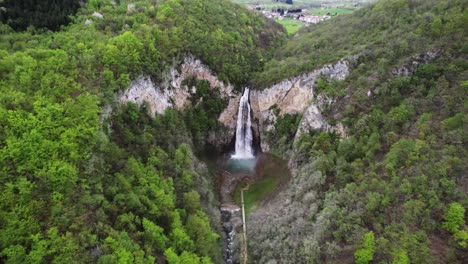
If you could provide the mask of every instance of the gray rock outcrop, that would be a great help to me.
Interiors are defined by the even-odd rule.
[[[95,17],[99,19],[103,19],[103,15],[102,14],[97,12],[93,12],[92,16]]]
[[[130,3],[128,4],[127,5],[127,13],[131,13],[135,11],[135,4],[131,3]]]
[[[303,115],[296,138],[305,132],[315,129],[325,130],[332,129],[323,117],[322,114],[323,109],[334,102],[322,95],[314,95],[315,82],[321,77],[338,80],[343,80],[349,75],[349,62],[345,60],[341,60],[334,64],[328,64],[319,69],[285,80],[266,89],[261,91],[251,91],[251,103],[255,118],[259,120],[261,136],[264,140],[265,134],[273,129],[277,117],[273,108],[279,109],[279,115],[299,113]],[[261,141],[262,151],[269,151],[270,147],[269,142]]]
[[[394,76],[403,77],[407,77],[413,75],[419,65],[427,63],[433,60],[439,56],[441,52],[441,50],[435,49],[434,50],[430,50],[417,56],[412,58],[409,62],[393,70],[392,73]]]
[[[137,80],[133,81],[127,89],[123,93],[119,95],[119,101],[123,104],[131,102],[141,105],[146,102],[150,110],[150,114],[154,117],[156,113],[162,114],[166,109],[171,108],[182,110],[190,103],[189,99],[192,94],[196,93],[196,88],[182,85],[182,82],[187,78],[192,77],[198,80],[205,80],[209,82],[212,89],[218,89],[222,98],[229,99],[234,96],[233,90],[233,86],[229,84],[225,84],[218,80],[217,76],[206,66],[192,56],[188,56],[184,61],[179,70],[173,65],[164,77],[162,82],[158,84],[153,83],[149,77],[145,76],[140,76]]]
[[[344,80],[349,74],[349,62],[344,59],[334,64],[328,64],[316,70],[285,80],[262,91],[256,90],[251,91],[250,100],[253,113],[255,132],[256,136],[260,139],[262,151],[270,151],[269,142],[264,141],[266,133],[274,129],[278,111],[279,115],[299,113],[303,115],[296,136],[296,140],[301,134],[314,129],[323,130],[336,129],[343,132],[343,128],[338,129],[329,126],[322,114],[323,110],[334,102],[323,95],[316,95],[314,89],[316,81],[321,77],[338,80]],[[219,80],[215,74],[205,65],[200,61],[189,55],[178,69],[173,66],[163,78],[162,83],[154,84],[149,77],[141,76],[132,82],[124,92],[118,96],[121,103],[133,102],[140,105],[146,102],[151,115],[162,114],[166,109],[171,108],[181,110],[191,103],[190,98],[192,94],[196,93],[196,87],[188,87],[182,83],[186,79],[192,77],[198,80],[206,80],[212,89],[217,89],[221,97],[228,101],[228,105],[218,118],[218,122],[224,125],[224,129],[209,134],[208,141],[213,144],[228,144],[235,134],[238,107],[240,95],[234,91],[234,87],[230,84],[226,84]]]
[[[196,87],[189,87],[182,82],[188,78],[194,78],[198,80],[205,80],[210,84],[210,88],[218,91],[221,97],[229,102],[228,106],[219,118],[219,122],[226,127],[222,128],[210,132],[206,141],[214,146],[220,147],[228,145],[234,135],[237,116],[237,107],[240,96],[234,92],[234,87],[230,84],[226,84],[219,80],[215,74],[205,65],[199,60],[192,56],[188,56],[179,68],[172,66],[169,70],[163,77],[163,81],[159,83],[154,83],[148,76],[142,76],[131,82],[128,88],[118,95],[118,99],[121,104],[125,104],[131,102],[141,105],[146,103],[149,109],[149,114],[153,117],[157,114],[163,114],[166,109],[170,108],[178,110],[182,110],[186,107],[191,104],[190,97],[197,92]]]

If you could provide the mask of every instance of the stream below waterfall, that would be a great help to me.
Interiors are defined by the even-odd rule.
[[[249,100],[249,89],[246,88],[240,100],[239,105],[234,148],[234,152],[217,155],[213,153],[204,153],[210,155],[202,155],[203,162],[207,163],[218,179],[217,184],[219,193],[220,203],[221,225],[225,242],[223,252],[223,260],[228,264],[241,262],[241,250],[243,242],[237,234],[241,234],[243,229],[243,225],[240,201],[235,199],[234,194],[238,195],[240,188],[250,185],[250,189],[245,192],[246,200],[246,206],[250,210],[255,206],[260,206],[272,198],[288,181],[290,177],[290,173],[288,169],[287,162],[273,155],[254,151],[258,149],[253,146],[252,112]],[[248,235],[248,225],[247,227],[247,237]]]
[[[231,180],[238,178],[233,175],[239,175],[247,177],[251,177],[256,161],[252,144],[253,140],[253,132],[252,125],[251,108],[249,100],[250,92],[249,88],[245,88],[244,92],[240,99],[236,127],[235,152],[225,164],[225,173],[229,173],[231,176]],[[230,264],[234,262],[234,255],[236,247],[235,241],[236,227],[234,219],[235,213],[239,212],[240,208],[236,205],[223,203],[220,209],[222,216],[222,222],[223,228],[226,234],[226,242],[225,257],[226,263]],[[228,185],[236,187],[236,180],[233,184]],[[230,190],[229,195],[234,190]],[[242,215],[244,212],[243,207],[242,209]],[[223,200],[227,200],[224,196]]]
[[[229,264],[242,262],[241,249],[243,245],[242,237],[243,227],[239,189],[250,185],[249,190],[245,191],[247,240],[248,240],[248,212],[254,211],[256,207],[261,206],[271,200],[288,182],[290,175],[287,162],[279,157],[268,153],[260,153],[259,148],[260,142],[254,142],[254,132],[252,128],[253,119],[249,99],[249,90],[245,89],[239,103],[235,140],[231,146],[231,152],[219,153],[208,151],[197,155],[208,167],[210,172],[216,179],[216,185],[219,193],[221,230],[224,240],[223,261]]]
[[[267,153],[259,153],[254,159],[246,160],[235,160],[225,156],[219,163],[218,175],[219,179],[218,184],[221,205],[220,207],[222,228],[224,233],[225,245],[223,257],[226,263],[240,263],[239,259],[242,245],[241,237],[243,224],[242,219],[240,196],[240,189],[249,185],[249,189],[244,192],[246,207],[247,219],[249,211],[252,212],[257,208],[267,203],[274,198],[276,194],[284,188],[290,179],[291,175],[286,161],[274,155]],[[248,235],[248,224],[247,226],[247,237]]]

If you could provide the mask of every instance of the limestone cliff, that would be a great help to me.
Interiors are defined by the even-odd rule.
[[[265,134],[273,129],[277,117],[272,108],[279,108],[279,115],[299,113],[303,115],[296,135],[297,139],[301,134],[314,129],[322,130],[337,129],[328,124],[321,114],[324,108],[333,104],[333,100],[321,94],[317,95],[314,91],[315,83],[321,76],[329,79],[344,80],[349,74],[349,62],[344,59],[334,64],[328,64],[316,70],[283,81],[264,90],[252,90],[250,97],[254,120],[254,133],[257,140],[261,142],[262,151],[270,151],[269,142],[265,142]],[[213,72],[199,60],[190,55],[179,68],[172,66],[160,84],[153,83],[149,77],[141,76],[132,82],[128,88],[118,97],[121,103],[133,102],[140,105],[146,102],[151,115],[162,114],[166,109],[171,108],[182,110],[191,103],[190,98],[196,91],[196,87],[189,87],[183,84],[184,79],[192,77],[198,80],[205,80],[209,82],[211,89],[218,89],[222,98],[228,100],[228,105],[218,118],[218,122],[226,128],[221,131],[212,131],[206,140],[213,145],[227,145],[234,136],[236,127],[237,112],[240,96],[234,89],[232,85],[221,82]],[[344,129],[338,129],[344,134]]]
[[[283,115],[287,113],[292,114],[298,113],[303,115],[296,137],[297,139],[300,134],[308,131],[312,129],[323,129],[321,130],[336,129],[329,126],[321,114],[324,108],[334,102],[332,100],[323,95],[316,95],[314,91],[315,83],[321,76],[330,79],[343,80],[349,75],[349,62],[345,60],[341,60],[334,64],[328,64],[316,70],[285,80],[266,89],[261,91],[252,91],[251,96],[251,103],[255,118],[257,119],[260,127],[260,133],[263,140],[265,134],[273,129],[276,118],[273,108],[277,108],[280,110],[279,115]],[[270,151],[269,142],[262,140],[262,151]]]
[[[221,147],[228,145],[234,135],[235,127],[235,121],[237,114],[237,107],[239,96],[235,93],[234,88],[231,84],[224,83],[205,65],[199,60],[192,56],[188,56],[180,67],[172,66],[169,70],[163,77],[163,81],[159,83],[155,83],[148,77],[143,75],[132,82],[127,89],[118,95],[118,99],[121,104],[125,104],[131,102],[141,105],[145,103],[148,105],[150,115],[154,117],[157,114],[163,114],[167,108],[172,108],[178,110],[182,110],[186,107],[191,104],[190,97],[196,93],[196,87],[189,87],[182,82],[190,77],[191,78],[208,81],[210,88],[218,90],[221,97],[230,102],[224,113],[219,117],[219,122],[224,125],[228,129],[221,128],[216,131],[210,131],[207,140],[207,142],[214,146]]]
[[[222,98],[231,98],[234,94],[232,85],[221,82],[213,72],[199,60],[192,56],[188,56],[178,70],[175,66],[172,66],[167,74],[163,77],[163,81],[157,84],[153,83],[148,76],[140,76],[137,80],[133,81],[127,89],[123,93],[118,96],[121,103],[133,102],[140,105],[146,102],[149,107],[152,117],[157,113],[162,114],[168,108],[173,108],[179,110],[183,110],[190,102],[189,97],[196,92],[196,87],[187,87],[182,84],[185,79],[192,77],[198,80],[205,80],[209,82],[212,89],[218,89]]]

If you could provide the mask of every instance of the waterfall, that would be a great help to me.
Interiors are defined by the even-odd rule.
[[[238,114],[237,125],[236,130],[235,153],[231,158],[234,159],[250,159],[254,158],[252,144],[253,138],[251,122],[251,108],[249,102],[249,90],[250,89],[246,88],[240,100]]]

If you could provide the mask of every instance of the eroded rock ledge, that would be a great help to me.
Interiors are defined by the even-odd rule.
[[[279,115],[299,113],[303,115],[296,136],[296,140],[303,133],[312,130],[329,130],[334,129],[344,135],[346,131],[339,125],[333,128],[328,124],[321,114],[324,109],[333,103],[333,100],[323,95],[317,95],[313,92],[317,78],[324,77],[328,79],[343,80],[347,77],[350,71],[349,62],[345,60],[341,60],[336,63],[326,65],[316,70],[283,81],[264,90],[251,90],[250,101],[255,121],[254,127],[255,133],[265,140],[265,134],[273,129],[277,117],[273,109],[279,109]],[[170,107],[180,111],[190,104],[190,97],[196,92],[196,88],[183,85],[184,80],[191,77],[200,80],[205,80],[209,82],[212,89],[218,89],[222,98],[228,100],[228,105],[217,120],[226,128],[222,135],[210,133],[208,141],[215,144],[227,144],[235,133],[238,105],[241,94],[235,91],[232,85],[221,82],[213,72],[199,60],[189,55],[178,70],[174,65],[163,78],[161,83],[155,84],[147,76],[141,76],[130,85],[118,98],[121,103],[133,102],[139,105],[147,102],[151,116],[162,113]],[[268,142],[261,140],[262,151],[269,151],[270,147]]]
[[[166,109],[171,108],[181,110],[187,106],[190,102],[189,97],[196,92],[196,88],[182,85],[182,82],[186,79],[192,77],[198,80],[205,80],[209,82],[212,89],[218,89],[222,98],[229,98],[234,96],[234,90],[232,85],[223,83],[217,77],[210,69],[199,60],[189,55],[184,61],[179,70],[173,65],[164,77],[162,82],[158,84],[153,83],[149,77],[141,76],[136,80],[132,82],[128,88],[124,92],[118,96],[120,102],[124,104],[128,102],[132,102],[141,105],[146,102],[149,108],[150,114],[154,117],[156,113],[162,114]]]
[[[341,60],[334,64],[328,64],[319,69],[285,80],[262,91],[252,91],[250,99],[255,118],[259,120],[261,134],[263,139],[265,134],[273,129],[277,117],[274,112],[274,108],[280,109],[279,115],[300,113],[303,114],[296,136],[297,139],[301,134],[313,129],[322,130],[326,130],[335,129],[339,132],[345,134],[343,129],[340,125],[340,129],[329,126],[321,114],[325,107],[333,103],[333,100],[323,95],[315,95],[314,90],[315,84],[319,77],[323,77],[336,80],[343,80],[350,74],[349,61]],[[270,150],[269,143],[262,139],[262,148],[264,152]]]

